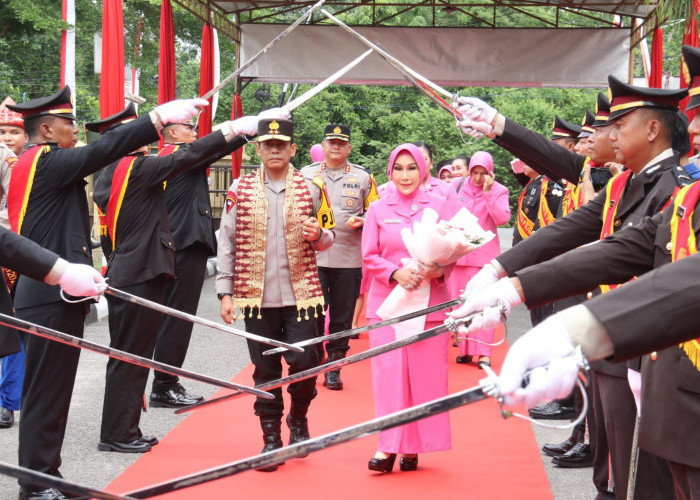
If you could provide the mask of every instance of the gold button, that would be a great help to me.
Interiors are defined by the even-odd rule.
[[[529,209],[527,208],[526,208],[522,211],[526,214],[530,213],[529,212]]]
[[[88,248],[84,247],[82,249],[84,252],[88,250],[86,249]]]
[[[629,226],[633,226],[634,225],[633,222],[629,222],[628,225]]]
[[[615,227],[619,227],[621,225],[621,221],[622,220],[619,219],[615,220],[614,225]]]
[[[657,359],[658,356],[656,351],[653,351],[653,352],[649,354],[652,361],[658,360]]]
[[[589,292],[586,294],[587,298],[588,299],[592,299],[593,297],[593,296],[592,292]]]
[[[172,243],[170,242],[167,243],[169,244],[167,245],[172,246]]]
[[[673,249],[673,245],[672,241],[669,241],[666,245],[666,250],[671,251]]]
[[[208,209],[207,211],[206,209],[205,214],[209,214]]]

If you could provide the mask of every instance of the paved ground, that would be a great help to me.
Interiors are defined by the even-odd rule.
[[[105,487],[134,461],[139,455],[98,452],[96,448],[98,439],[103,397],[106,360],[104,356],[84,351],[81,357],[63,451],[63,464],[61,468],[63,475],[73,481],[94,487]],[[229,380],[249,363],[245,340],[196,325],[185,369],[204,370],[209,375]],[[552,466],[548,457],[543,456],[555,500],[573,500],[594,498],[595,493],[591,480],[591,469],[567,470]],[[141,427],[144,433],[161,437],[186,417],[175,415],[167,409],[150,409],[142,417]],[[17,428],[16,424],[13,428],[0,430],[0,461],[17,464]],[[218,320],[218,302],[214,293],[214,281],[211,277],[205,281],[198,314],[209,319]],[[529,328],[529,315],[521,305],[514,310],[508,323],[508,336],[511,343]],[[108,328],[106,319],[88,325],[85,335],[86,339],[108,345]],[[568,431],[545,429],[535,426],[534,431],[540,446],[546,442],[560,442],[568,438]],[[0,500],[16,498],[18,487],[14,479],[0,475]],[[187,390],[208,396],[216,390],[204,384],[186,382]],[[509,246],[510,236],[505,233],[502,237],[503,246]],[[508,457],[508,449],[495,449],[491,451]]]

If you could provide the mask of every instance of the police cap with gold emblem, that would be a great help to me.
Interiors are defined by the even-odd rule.
[[[325,127],[324,132],[324,140],[331,140],[335,139],[344,141],[349,142],[350,140],[351,132],[349,127],[345,125],[337,124],[330,124]]]
[[[685,45],[682,48],[683,62],[683,75],[689,87],[688,92],[689,100],[685,110],[690,110],[700,106],[700,49]]]
[[[266,119],[264,120],[259,120],[258,125],[257,142],[261,142],[271,140],[277,140],[291,142],[293,139],[293,135],[294,125],[292,121],[279,119]]]
[[[582,124],[582,128],[581,132],[578,136],[578,138],[582,138],[589,137],[594,132],[593,125],[595,119],[595,115],[590,110],[586,110],[584,116]]]
[[[135,107],[133,103],[129,103],[129,105],[122,111],[99,121],[85,123],[85,128],[90,131],[100,133],[100,134],[136,119],[137,115]]]
[[[555,116],[552,133],[550,140],[554,140],[564,138],[571,138],[576,139],[581,132],[582,128],[581,126],[568,122],[564,120],[558,116]]]
[[[610,97],[610,121],[614,120],[636,109],[644,108],[677,111],[679,101],[687,95],[687,89],[677,90],[669,90],[653,88],[639,87],[624,83],[611,75],[608,77]]]
[[[58,116],[72,120],[76,120],[73,110],[73,102],[70,86],[66,86],[55,94],[51,96],[39,98],[23,103],[11,105],[6,105],[9,109],[20,113],[25,121],[39,116],[50,115]]]
[[[592,125],[593,129],[594,128],[602,127],[610,124],[609,120],[610,112],[610,102],[607,96],[602,93],[598,93],[595,112],[595,120]]]

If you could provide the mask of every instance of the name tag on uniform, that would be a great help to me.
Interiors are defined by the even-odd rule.
[[[399,223],[403,222],[400,220],[402,219],[385,219],[384,222],[388,224]]]

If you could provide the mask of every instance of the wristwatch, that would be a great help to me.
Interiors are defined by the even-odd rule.
[[[217,293],[217,298],[220,300],[222,300],[224,296],[228,296],[230,297],[233,295],[230,293]]]

